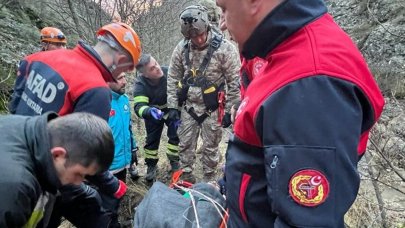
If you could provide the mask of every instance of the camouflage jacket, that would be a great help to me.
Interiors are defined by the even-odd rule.
[[[214,82],[218,86],[225,81],[226,101],[225,111],[230,112],[231,107],[238,102],[240,98],[239,93],[239,72],[241,65],[238,52],[235,46],[223,37],[220,47],[214,52],[210,61],[205,71],[205,77],[210,82]],[[208,50],[213,34],[212,32],[209,32],[207,42],[207,47],[202,50],[198,50],[192,45],[190,40],[182,40],[176,47],[172,54],[169,68],[167,85],[168,103],[168,108],[178,108],[178,99],[176,93],[179,80],[180,81],[185,77],[185,73],[189,70],[184,55],[186,42],[189,42],[190,51],[189,56],[191,67],[197,69],[199,68]],[[190,87],[188,93],[186,103],[187,107],[193,107],[197,114],[201,114],[205,112],[205,107],[200,87]]]

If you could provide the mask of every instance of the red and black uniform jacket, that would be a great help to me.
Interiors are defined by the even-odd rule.
[[[111,104],[111,91],[106,82],[114,80],[107,67],[99,60],[100,58],[96,52],[88,45],[81,42],[72,50],[67,50],[61,49],[53,51],[40,52],[27,56],[20,64],[12,98],[9,105],[10,112],[14,114],[33,116],[42,114],[49,111],[57,112],[59,115],[63,115],[74,112],[88,112],[96,115],[108,121]],[[109,194],[113,194],[119,187],[117,179],[107,171],[99,175],[90,178],[101,190]]]
[[[322,0],[287,0],[272,11],[258,26],[243,47],[242,54],[244,58],[241,71],[242,101],[237,114],[234,129],[234,134],[230,141],[227,153],[226,174],[227,199],[230,212],[229,227],[344,227],[343,217],[355,199],[359,188],[359,176],[357,170],[358,160],[365,151],[370,129],[380,116],[384,103],[382,95],[359,51],[345,32],[341,30],[328,13]]]

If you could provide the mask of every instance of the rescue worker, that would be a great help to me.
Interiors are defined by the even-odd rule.
[[[137,146],[132,130],[131,110],[128,96],[125,93],[125,89],[127,82],[125,73],[122,73],[117,77],[116,82],[108,82],[112,95],[111,108],[108,123],[111,128],[113,132],[115,144],[115,150],[114,159],[110,168],[109,167],[110,172],[114,174],[117,178],[125,182],[126,178],[126,169],[130,168],[131,163],[133,154],[136,156]]]
[[[228,227],[344,227],[344,216],[354,201],[358,192],[360,180],[357,165],[359,160],[366,150],[369,132],[379,118],[383,108],[384,100],[380,90],[359,50],[347,34],[335,23],[323,0],[261,0],[257,1],[241,0],[217,0],[217,4],[222,10],[227,28],[239,46],[243,59],[241,73],[242,101],[237,112],[234,128],[234,134],[229,141],[226,160],[226,196],[229,213]]]
[[[97,33],[98,43],[93,47],[81,41],[73,50],[60,49],[52,51],[40,52],[28,56],[20,63],[13,93],[9,106],[10,113],[33,116],[49,111],[54,111],[61,115],[82,111],[92,113],[103,118],[107,121],[111,110],[111,92],[106,82],[113,82],[123,72],[132,71],[139,60],[141,49],[139,37],[131,27],[123,23],[111,23],[100,28]],[[78,227],[106,227],[110,221],[109,212],[102,208],[97,191],[87,185],[79,186],[68,185],[61,189],[61,195],[57,200],[49,227],[58,227],[61,215]],[[85,178],[97,186],[99,191],[117,200],[125,194],[126,184],[115,177],[107,171],[92,177]]]
[[[121,181],[126,182],[127,170],[128,168],[130,170],[131,178],[136,178],[132,176],[137,173],[136,172],[132,165],[132,157],[136,156],[137,146],[132,131],[131,109],[128,96],[125,93],[125,87],[127,82],[125,73],[121,73],[116,79],[116,82],[108,82],[112,94],[111,109],[109,116],[108,124],[112,130],[115,144],[114,159],[108,170]],[[114,201],[110,202],[109,198],[102,194],[103,202],[107,202],[108,204],[112,204],[111,208],[112,216],[112,223],[117,227],[119,227],[118,217],[119,201]]]
[[[183,173],[182,178],[191,182],[195,182],[195,178],[192,172],[196,157],[197,141],[200,136],[203,142],[200,149],[202,155],[203,181],[212,181],[215,177],[220,155],[218,149],[218,145],[221,140],[222,134],[221,126],[225,128],[231,126],[230,109],[239,99],[238,80],[238,74],[240,67],[240,62],[237,50],[230,42],[212,30],[209,24],[207,13],[205,8],[199,5],[186,7],[180,15],[181,29],[184,38],[176,47],[172,54],[168,76],[168,98],[169,112],[168,118],[172,120],[181,119],[181,123],[178,130],[178,134],[180,139],[179,148],[180,162]]]
[[[136,68],[140,74],[136,79],[134,87],[134,108],[137,116],[144,119],[147,136],[144,148],[144,152],[145,162],[147,166],[147,172],[145,178],[148,181],[153,181],[156,177],[158,158],[158,151],[162,132],[165,124],[167,127],[167,131],[168,141],[166,154],[171,166],[171,173],[179,169],[179,162],[178,147],[179,139],[177,135],[177,128],[178,122],[168,119],[166,114],[167,112],[167,67],[160,67],[159,63],[149,54],[142,54],[139,62]]]
[[[64,49],[66,48],[67,40],[65,36],[60,29],[53,27],[44,27],[40,32],[41,51],[48,51],[60,49]]]
[[[40,116],[30,117],[10,115],[0,117],[0,157],[0,175],[0,195],[1,199],[0,208],[0,227],[5,228],[28,227],[46,227],[50,216],[57,191],[64,185],[71,184],[80,185],[85,176],[92,175],[107,170],[113,158],[114,143],[112,133],[105,120],[88,113],[76,113],[59,117],[54,113],[50,112]],[[37,225],[42,219],[42,226]]]

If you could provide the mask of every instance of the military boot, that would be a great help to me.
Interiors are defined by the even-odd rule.
[[[211,172],[209,173],[204,173],[203,178],[203,182],[209,183],[207,182],[215,181],[216,179],[216,174],[215,172]]]
[[[189,182],[193,184],[196,183],[196,179],[192,172],[192,170],[188,170],[186,167],[184,170],[183,168],[183,172],[180,177],[181,180]]]

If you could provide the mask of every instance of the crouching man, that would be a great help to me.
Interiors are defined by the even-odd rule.
[[[57,191],[62,185],[73,184],[77,185],[81,184],[85,177],[107,170],[111,164],[114,153],[114,143],[111,131],[106,121],[92,114],[78,112],[59,117],[54,113],[47,113],[41,116],[31,117],[12,115],[0,116],[0,170],[0,227],[46,227],[50,216]]]

